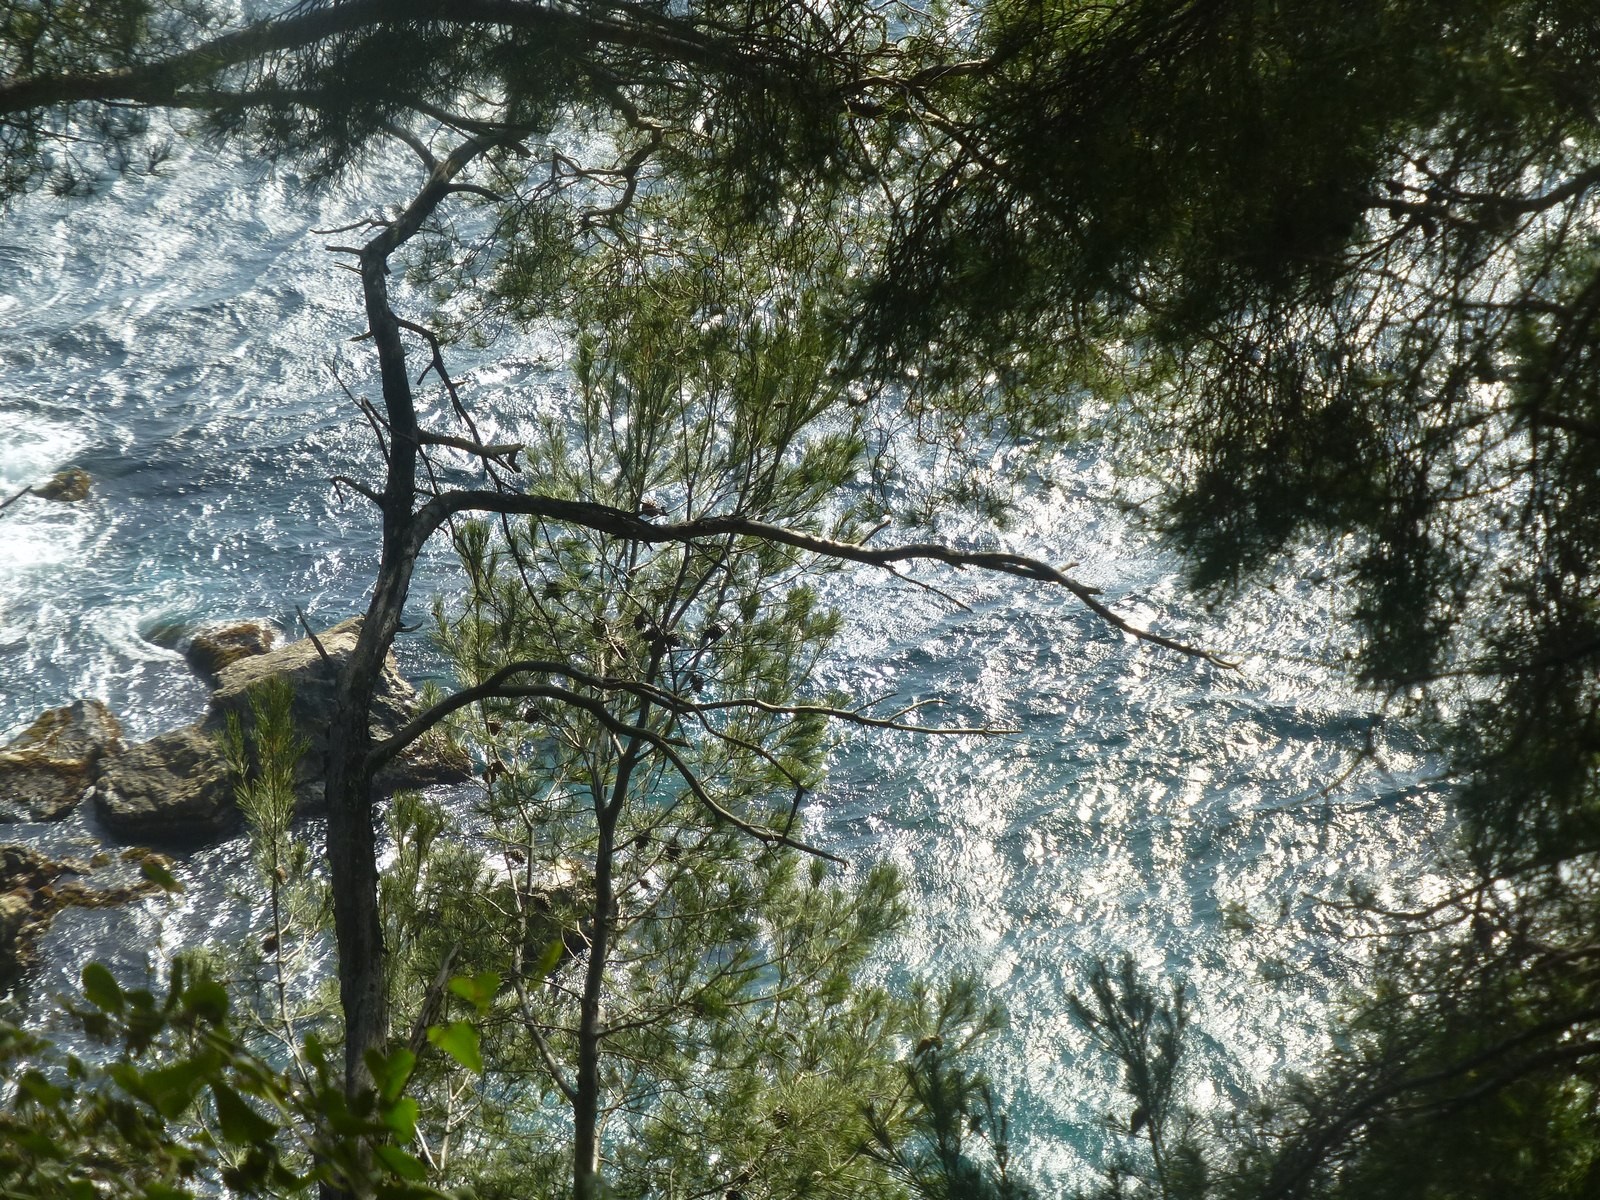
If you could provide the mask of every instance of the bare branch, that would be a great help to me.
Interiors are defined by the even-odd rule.
[[[509,470],[518,471],[514,456],[526,449],[523,443],[485,444],[452,435],[420,431],[419,440],[422,445],[435,445],[455,449],[488,459],[506,459],[505,465]]]
[[[381,228],[384,222],[368,217],[339,227],[313,229],[309,231],[316,236],[328,236],[362,229]]]
[[[622,213],[630,206],[636,193],[639,180],[639,174],[645,164],[660,148],[662,141],[662,129],[658,126],[650,125],[648,141],[636,151],[619,170],[625,182],[623,193],[614,203],[606,207],[586,210],[583,215],[584,225],[591,225]]]
[[[336,671],[335,666],[317,634],[310,626],[302,607],[296,605],[296,612],[302,627],[311,641],[324,665],[331,671]]]
[[[861,726],[910,733],[949,736],[1004,736],[1020,732],[1010,728],[921,726],[900,721],[898,717],[922,705],[911,705],[888,717],[873,717],[859,710],[812,704],[782,705],[747,697],[701,702],[655,685],[618,676],[598,676],[569,664],[551,660],[518,660],[499,669],[481,683],[452,694],[417,715],[391,737],[373,747],[369,761],[376,771],[452,713],[487,699],[520,697],[523,693],[507,686],[518,677],[533,675],[558,675],[596,690],[625,692],[646,700],[678,715],[705,714],[726,710],[751,709],[783,716],[819,716]]]
[[[547,1041],[534,1018],[524,982],[520,971],[514,974],[513,983],[524,1022],[524,1029],[531,1037],[552,1080],[570,1105],[577,1102],[577,1089],[568,1081]]]
[[[959,569],[974,568],[1057,585],[1069,591],[1106,624],[1137,639],[1232,670],[1239,666],[1211,651],[1136,627],[1098,598],[1099,590],[1077,581],[1046,561],[1006,551],[962,551],[940,543],[918,543],[879,547],[848,543],[738,516],[703,517],[684,522],[657,523],[610,505],[531,494],[515,495],[481,491],[459,491],[436,496],[424,505],[413,528],[418,545],[452,515],[472,511],[525,515],[577,525],[622,538],[652,544],[740,536],[786,545],[823,557],[881,567],[908,561],[937,561]]]
[[[588,682],[598,682],[594,677],[561,664],[547,663],[516,664],[496,673],[494,686],[486,684],[462,690],[414,718],[400,732],[374,747],[367,758],[369,768],[375,771],[448,714],[483,699],[550,699],[584,710],[615,735],[644,741],[669,761],[699,802],[720,819],[768,845],[782,845],[841,864],[846,861],[838,856],[747,821],[730,812],[709,795],[694,772],[667,738],[653,730],[617,719],[599,699],[566,688],[549,685],[505,685],[501,679],[532,670],[547,673],[559,671]],[[645,690],[649,685],[635,684],[625,690]]]
[[[377,506],[382,507],[383,503],[383,498],[381,494],[356,480],[348,476],[340,474],[330,477],[332,482],[337,485],[348,486],[368,499]]]
[[[431,173],[437,169],[438,161],[432,151],[419,137],[400,126],[386,122],[382,127],[385,132],[405,144],[417,155],[425,170]]]
[[[446,952],[418,1010],[407,1040],[407,1047],[413,1055],[418,1055],[427,1043],[427,1028],[437,1021],[441,1011],[444,992],[449,982],[451,967],[459,950],[459,944],[455,944]]]
[[[449,194],[473,194],[478,195],[496,203],[508,203],[508,198],[484,186],[472,183],[453,183],[446,189]]]
[[[586,711],[616,736],[637,739],[646,743],[670,763],[698,801],[716,817],[764,844],[785,846],[803,853],[841,865],[847,865],[847,860],[840,856],[740,818],[716,801],[706,790],[696,774],[669,740],[654,730],[620,720],[600,701],[569,689],[550,686],[529,686],[504,689],[503,694],[509,698],[518,697],[552,699]]]
[[[393,0],[346,0],[338,4],[301,7],[291,15],[265,19],[149,63],[105,71],[28,77],[0,83],[0,115],[84,102],[130,101],[148,105],[215,108],[231,105],[284,103],[285,95],[274,89],[235,95],[209,93],[196,84],[241,64],[309,46],[393,18]],[[722,39],[707,34],[689,21],[636,9],[627,16],[609,16],[517,0],[453,0],[449,5],[431,5],[430,20],[457,26],[493,26],[538,31],[574,44],[642,48],[696,66],[747,79],[782,77],[785,64],[737,53]],[[451,123],[483,133],[500,132],[494,125],[455,119]],[[333,101],[317,92],[296,98],[305,103]]]
[[[442,345],[437,335],[426,327],[391,314],[392,318],[399,328],[412,332],[426,341],[431,351],[430,365],[419,377],[419,384],[430,369],[438,376],[448,395],[454,410],[472,436],[471,441],[465,443],[468,448],[484,444],[475,422],[461,400],[458,383],[449,376],[443,357]],[[494,476],[492,456],[484,456],[488,473],[497,485],[502,484],[501,480]],[[425,436],[420,429],[416,431],[420,444],[425,444]]]

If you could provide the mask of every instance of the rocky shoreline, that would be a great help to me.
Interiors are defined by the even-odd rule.
[[[83,699],[44,713],[0,751],[0,825],[60,821],[86,802],[113,844],[87,860],[51,860],[20,844],[0,845],[0,987],[9,986],[24,965],[32,942],[58,910],[69,905],[117,903],[150,893],[150,884],[96,886],[94,876],[119,858],[118,847],[152,844],[170,848],[195,848],[234,834],[242,824],[221,739],[231,713],[246,719],[252,688],[275,678],[289,683],[293,724],[308,748],[298,764],[294,785],[301,814],[315,813],[322,801],[322,783],[337,672],[354,648],[362,618],[353,618],[317,635],[282,645],[276,626],[258,620],[166,631],[155,639],[182,651],[192,668],[213,686],[204,714],[190,725],[129,745],[118,717],[99,700]],[[470,770],[465,755],[440,741],[423,739],[378,778],[383,792],[465,780]],[[417,711],[416,692],[400,675],[391,653],[378,682],[371,707],[374,738],[390,737]],[[78,877],[65,886],[57,881],[68,874]],[[135,858],[153,853],[137,848]]]

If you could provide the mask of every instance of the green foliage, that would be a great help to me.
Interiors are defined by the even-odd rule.
[[[175,964],[166,994],[121,987],[107,969],[91,962],[83,971],[83,1003],[68,1011],[104,1057],[64,1054],[43,1037],[0,1024],[0,1061],[17,1086],[0,1112],[0,1191],[17,1200],[177,1200],[212,1194],[220,1181],[232,1196],[309,1195],[324,1183],[373,1200],[442,1200],[443,1194],[423,1184],[420,1166],[412,1156],[386,1145],[372,1164],[362,1159],[355,1136],[394,1129],[410,1101],[399,1094],[405,1067],[389,1072],[383,1094],[347,1100],[336,1067],[313,1040],[300,1047],[295,1070],[284,1071],[251,1051],[232,1022],[228,994],[215,980]]]
[[[867,1115],[871,1137],[864,1150],[895,1178],[905,1183],[915,1200],[1033,1200],[1037,1192],[1010,1172],[1009,1123],[987,1078],[965,1066],[974,1046],[1002,1023],[999,1010],[982,1000],[972,979],[957,979],[935,999],[919,989],[920,1028],[927,1030],[903,1065],[906,1110],[894,1120],[869,1101]],[[982,1160],[973,1151],[974,1142],[984,1147]]]
[[[1101,960],[1092,964],[1088,977],[1088,995],[1070,1000],[1070,1013],[1098,1050],[1121,1067],[1123,1092],[1133,1107],[1127,1119],[1108,1115],[1106,1126],[1138,1149],[1119,1153],[1103,1166],[1106,1184],[1091,1195],[1101,1200],[1122,1196],[1131,1183],[1167,1200],[1199,1200],[1209,1194],[1211,1168],[1199,1138],[1197,1116],[1184,1101],[1184,1058],[1190,1034],[1187,990],[1179,981],[1164,996],[1140,977],[1131,957],[1124,957],[1114,970]]]
[[[561,1195],[571,1187],[573,1126],[586,1063],[593,1065],[607,1194],[694,1196],[713,1190],[824,1196],[878,1195],[887,1182],[868,1156],[861,1099],[900,1092],[896,1047],[918,1026],[917,1005],[858,981],[875,948],[904,914],[894,873],[877,867],[838,883],[821,860],[802,868],[798,804],[819,778],[827,727],[805,686],[837,618],[820,607],[792,552],[744,538],[668,545],[508,521],[460,524],[454,534],[471,589],[456,611],[439,606],[439,633],[470,685],[521,665],[463,724],[483,761],[482,852],[454,839],[447,815],[411,798],[395,805],[397,861],[386,882],[397,995],[410,1007],[465,1002],[475,1025],[450,1022],[429,1036],[444,1056],[420,1060],[421,1134],[439,1162],[457,1127],[476,1130],[473,1158],[442,1168],[487,1195]],[[835,533],[849,513],[835,499],[858,465],[860,444],[847,430],[817,428],[831,401],[822,343],[802,306],[785,325],[733,304],[742,287],[708,259],[695,269],[618,276],[574,315],[594,322],[578,346],[578,408],[528,449],[529,488],[679,520],[730,514]],[[459,974],[447,989],[435,984],[443,962]],[[885,1110],[898,1123],[903,1105],[887,1098]]]
[[[272,1038],[293,1046],[302,1028],[319,1016],[301,1001],[291,1001],[290,989],[312,960],[328,925],[324,884],[313,873],[308,844],[294,836],[292,827],[298,803],[297,779],[307,744],[294,728],[292,684],[276,677],[249,690],[248,723],[230,711],[222,741],[234,786],[236,803],[245,819],[256,876],[254,889],[244,890],[245,900],[253,906],[264,895],[268,927],[259,942],[232,947],[212,947],[200,952],[208,968],[225,974],[251,1003],[242,1016],[255,1019]]]
[[[1236,1123],[1238,1154],[1203,1158],[1177,1090],[1186,1013],[1181,992],[1159,997],[1126,969],[1096,973],[1077,1017],[1122,1068],[1149,1153],[1114,1165],[1109,1194],[1144,1184],[1170,1195],[1578,1195],[1594,1191],[1595,903],[1600,856],[1600,574],[1600,158],[1600,15],[1581,0],[1389,0],[1364,6],[1248,0],[993,0],[981,5],[588,4],[496,6],[492,23],[443,6],[295,5],[279,20],[195,51],[214,19],[203,5],[12,3],[0,17],[0,198],[41,182],[76,192],[102,167],[137,165],[144,103],[203,107],[210,125],[328,178],[398,129],[407,143],[465,129],[497,140],[472,188],[496,209],[498,242],[471,255],[447,231],[412,263],[455,331],[482,332],[497,314],[552,320],[571,337],[577,397],[526,450],[530,490],[671,520],[734,515],[849,536],[848,490],[885,466],[864,458],[868,412],[945,442],[1001,422],[1056,438],[1105,431],[1171,486],[1157,517],[1214,590],[1241,583],[1298,545],[1336,545],[1354,670],[1448,739],[1461,775],[1462,843],[1444,867],[1450,893],[1399,915],[1355,902],[1398,939],[1340,1030],[1325,1076]],[[892,878],[872,871],[841,884],[796,865],[800,802],[820,773],[827,731],[808,671],[834,627],[791,550],[745,538],[666,543],[512,520],[454,526],[469,594],[439,613],[440,635],[470,685],[520,663],[508,684],[459,718],[481,757],[484,799],[469,841],[446,814],[412,796],[393,805],[396,859],[384,882],[390,983],[413,1020],[415,1061],[384,1068],[417,1089],[417,1108],[391,1112],[450,1174],[468,1128],[492,1187],[557,1189],[574,1063],[596,1065],[607,1120],[603,1160],[618,1193],[871,1189],[853,1095],[879,1095],[891,1045],[915,1020],[857,980],[872,944],[899,915]],[[988,1092],[931,1048],[912,1066],[925,1154],[873,1124],[872,1141],[915,1186],[997,1188],[1005,1175],[973,1171],[946,1114],[989,1116]],[[281,945],[280,894],[298,851],[284,839],[286,791],[238,754]],[[97,971],[85,978],[101,1023],[147,1011]],[[216,1114],[243,1144],[261,1131],[221,1092]],[[183,1103],[187,1084],[162,1076],[159,1105]],[[381,1145],[379,1157],[408,1179],[406,1151]]]
[[[1250,1110],[1236,1113],[1237,1196],[1581,1195],[1593,1190],[1593,1138],[1577,1132],[1591,1113],[1599,994],[1588,966],[1594,941],[1600,727],[1597,460],[1600,378],[1595,369],[1600,111],[1580,84],[1600,66],[1600,22],[1593,5],[1573,2],[1334,4],[1020,3],[984,5],[979,34],[992,66],[957,83],[972,136],[927,158],[896,218],[860,351],[871,362],[936,363],[922,387],[955,390],[984,362],[1030,428],[1077,433],[1086,414],[1167,485],[1156,515],[1220,601],[1298,548],[1337,555],[1330,595],[1350,624],[1340,660],[1445,744],[1458,774],[1462,840],[1439,862],[1442,894],[1397,907],[1355,902],[1392,941],[1336,1038],[1324,1075],[1294,1088],[1261,1127]],[[1139,1025],[1109,994],[1097,1001],[1102,1034]],[[1125,1065],[1133,1043],[1107,1043]]]

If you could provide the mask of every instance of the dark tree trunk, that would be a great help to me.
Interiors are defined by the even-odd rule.
[[[473,141],[461,147],[445,161],[431,165],[430,178],[406,210],[360,250],[360,269],[365,313],[379,362],[387,441],[384,484],[381,496],[382,537],[379,567],[367,613],[355,647],[337,684],[335,713],[329,730],[326,775],[328,865],[337,945],[340,998],[345,1021],[345,1088],[352,1097],[372,1087],[368,1053],[385,1049],[389,1030],[382,923],[379,898],[369,712],[374,686],[400,627],[417,556],[428,532],[415,508],[421,439],[399,318],[390,306],[387,284],[390,256],[403,246],[452,190],[452,180],[488,143]],[[340,1195],[336,1189],[323,1187],[324,1197]]]
[[[614,855],[615,815],[603,814],[596,857],[593,916],[584,989],[580,1009],[574,1114],[574,1200],[598,1200],[600,1193],[599,1159],[600,1055],[603,1034],[601,1020],[605,969],[610,950],[614,904],[612,872]]]
[[[574,1200],[598,1200],[601,1193],[599,1131],[601,1103],[599,1070],[604,1033],[602,1003],[605,985],[605,972],[614,939],[617,911],[614,884],[617,827],[625,806],[640,751],[637,741],[630,741],[619,759],[617,774],[608,799],[595,805],[598,827],[594,880],[593,918],[580,1012],[574,1107]],[[649,707],[642,706],[641,725]]]

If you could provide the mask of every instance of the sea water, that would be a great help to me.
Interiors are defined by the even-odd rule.
[[[973,972],[1008,1006],[1011,1024],[985,1060],[1012,1117],[1021,1163],[1044,1180],[1075,1177],[1114,1140],[1100,1116],[1117,1105],[1114,1068],[1090,1053],[1066,1006],[1093,958],[1131,954],[1148,977],[1187,979],[1201,1030],[1195,1099],[1220,1104],[1315,1058],[1328,1005],[1351,975],[1336,899],[1351,880],[1394,884],[1425,861],[1443,820],[1426,746],[1334,671],[1342,636],[1333,605],[1334,550],[1302,556],[1257,588],[1208,611],[1184,589],[1180,564],[1127,521],[1107,453],[1093,444],[1064,453],[1023,487],[1009,532],[951,520],[945,536],[1066,562],[1136,623],[1183,636],[1239,658],[1230,672],[1109,630],[1059,588],[972,573],[921,571],[945,596],[866,570],[831,577],[823,586],[848,619],[824,677],[853,696],[933,702],[920,719],[1016,731],[983,737],[842,732],[827,787],[810,802],[811,837],[859,864],[886,858],[904,871],[915,916],[878,967],[892,981]],[[331,190],[309,195],[294,177],[183,144],[162,176],[107,179],[90,198],[29,197],[0,221],[0,500],[70,464],[94,477],[92,498],[76,505],[25,498],[0,513],[0,737],[15,734],[41,710],[89,695],[110,704],[136,739],[194,720],[206,692],[177,655],[146,637],[159,626],[252,615],[322,628],[364,608],[376,560],[373,510],[329,477],[375,478],[371,434],[346,395],[373,392],[356,281],[315,231],[371,216],[415,184],[405,159],[383,160]],[[186,895],[118,911],[67,911],[56,923],[32,994],[66,990],[87,955],[138,976],[193,939],[240,937],[250,924],[243,847],[234,841],[185,861]],[[566,395],[559,346],[510,337],[455,361],[489,438],[509,437]],[[68,850],[94,836],[91,813],[57,825],[16,827],[9,833]],[[443,554],[421,564],[411,615],[457,584]],[[420,634],[396,647],[412,677],[440,670]]]

